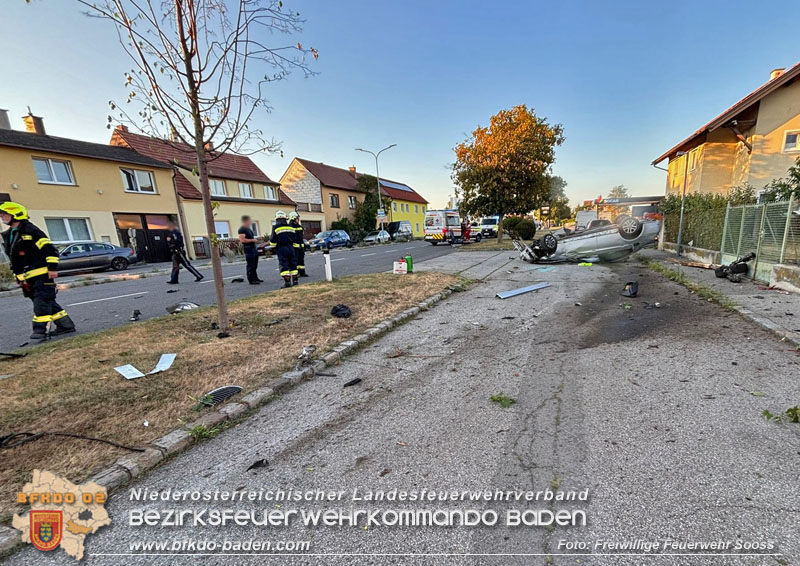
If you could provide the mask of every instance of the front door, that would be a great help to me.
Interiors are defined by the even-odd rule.
[[[123,246],[133,248],[140,261],[149,263],[170,261],[171,257],[166,239],[168,233],[167,224],[171,219],[170,215],[133,214],[114,213],[120,240]]]

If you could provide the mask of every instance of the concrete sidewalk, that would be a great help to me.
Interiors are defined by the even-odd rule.
[[[657,261],[674,270],[680,272],[693,281],[708,287],[732,300],[737,305],[732,308],[747,318],[794,344],[800,347],[800,295],[777,289],[770,289],[764,284],[745,278],[742,283],[734,283],[726,279],[716,278],[714,270],[682,266],[669,260],[677,257],[673,253],[649,248],[638,253],[642,257]]]

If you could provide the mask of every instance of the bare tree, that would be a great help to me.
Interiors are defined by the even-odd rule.
[[[309,77],[308,57],[318,58],[317,50],[300,45],[267,46],[276,34],[292,34],[300,31],[303,21],[297,12],[287,11],[281,0],[76,0],[87,8],[87,15],[107,20],[115,25],[122,47],[133,63],[133,68],[125,73],[127,98],[124,104],[108,102],[116,117],[109,116],[109,128],[115,118],[135,126],[147,135],[175,144],[185,144],[194,149],[193,163],[173,163],[198,175],[204,208],[206,225],[212,245],[211,253],[220,328],[228,328],[229,324],[208,176],[209,162],[225,152],[244,154],[279,151],[280,144],[247,124],[258,110],[269,112],[265,89],[269,83],[285,79],[294,69]]]

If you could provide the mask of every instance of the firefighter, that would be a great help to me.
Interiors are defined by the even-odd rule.
[[[10,259],[10,266],[25,297],[32,300],[34,313],[32,326],[33,332],[30,338],[39,341],[47,339],[49,322],[53,322],[56,328],[52,335],[57,335],[75,332],[75,326],[68,314],[56,301],[57,288],[55,280],[58,275],[58,252],[45,233],[29,221],[27,211],[23,206],[13,202],[2,202],[0,206],[0,220],[11,228],[2,233],[2,239],[5,252]]]
[[[280,274],[284,281],[284,287],[290,287],[297,282],[298,273],[296,265],[295,248],[295,231],[287,222],[287,217],[284,211],[280,210],[275,213],[275,222],[270,239],[270,247],[276,250],[279,264]]]
[[[304,230],[301,224],[298,212],[294,211],[291,211],[288,216],[290,226],[292,226],[295,232],[296,241],[294,245],[296,257],[296,265],[299,277],[308,277],[306,271],[304,259],[305,253],[305,244],[303,234]]]

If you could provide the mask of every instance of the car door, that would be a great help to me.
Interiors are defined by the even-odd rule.
[[[111,248],[107,244],[101,243],[90,243],[88,246],[88,263],[87,267],[94,269],[97,268],[109,267],[111,262]]]
[[[74,244],[63,250],[59,266],[63,270],[78,270],[86,268],[89,260],[88,255],[87,244]]]

